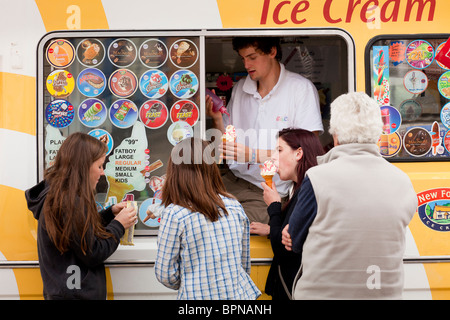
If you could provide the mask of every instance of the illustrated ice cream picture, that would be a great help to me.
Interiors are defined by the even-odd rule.
[[[272,160],[266,160],[261,167],[260,175],[261,173],[261,175],[264,179],[267,185],[271,188],[272,188],[272,181],[273,177],[277,172],[277,168]]]
[[[140,122],[136,122],[133,127],[131,136],[123,140],[119,146],[115,148],[111,156],[110,155],[104,171],[109,186],[106,199],[113,196],[117,198],[119,202],[123,199],[124,195],[134,190],[143,191],[146,185],[144,173],[146,167],[145,160],[145,151],[148,147],[147,138],[144,125]]]

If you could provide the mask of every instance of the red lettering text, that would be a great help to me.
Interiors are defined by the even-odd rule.
[[[299,14],[306,11],[310,7],[309,1],[305,0],[294,2],[289,1],[285,0],[280,2],[275,6],[273,10],[272,17],[274,23],[279,25],[287,23],[289,21],[288,16],[292,22],[296,24],[301,24],[305,22],[306,18],[300,19]],[[261,17],[260,24],[267,24],[267,19],[270,14],[270,6],[271,0],[264,0]],[[290,16],[286,13],[290,12]]]
[[[424,13],[425,5],[429,4],[429,8],[428,21],[432,21],[434,17],[434,15],[436,4],[435,0],[408,0],[408,1],[405,14],[405,21],[409,21],[411,13],[412,10],[414,5],[417,4],[417,10],[416,21],[421,21],[423,13]]]

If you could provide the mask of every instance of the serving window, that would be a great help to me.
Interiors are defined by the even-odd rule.
[[[383,133],[379,141],[380,153],[386,158],[393,161],[421,161],[450,160],[450,70],[435,60],[436,55],[448,39],[449,35],[400,35],[396,36],[380,36],[375,38],[367,45],[365,57],[366,75],[366,92],[377,101],[380,107],[383,121]]]
[[[208,137],[208,130],[211,126],[210,120],[205,115],[205,88],[214,89],[226,104],[231,95],[233,85],[246,74],[242,61],[232,47],[232,39],[237,36],[280,36],[283,54],[282,61],[288,70],[302,74],[314,83],[319,93],[324,129],[328,130],[329,104],[338,96],[354,89],[354,56],[352,39],[342,30],[310,30],[160,31],[67,31],[47,33],[38,44],[37,75],[37,156],[38,179],[43,179],[45,169],[52,165],[59,147],[67,136],[74,132],[84,132],[104,142],[108,148],[105,166],[105,174],[97,185],[96,201],[100,209],[129,198],[137,202],[139,221],[135,227],[137,235],[156,235],[159,227],[159,216],[145,221],[149,207],[161,202],[161,192],[170,151],[180,140],[192,136]],[[332,147],[332,138],[325,132],[321,137],[322,143],[327,149]]]

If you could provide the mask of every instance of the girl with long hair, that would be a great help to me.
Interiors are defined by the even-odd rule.
[[[182,141],[173,148],[167,167],[166,180],[162,190],[162,204],[166,207],[161,215],[161,223],[158,236],[158,247],[155,268],[155,273],[158,280],[167,287],[178,290],[178,299],[255,299],[261,294],[250,276],[249,221],[240,203],[226,191],[220,176],[220,172],[214,160],[214,145],[197,138],[189,138]]]
[[[262,183],[264,190],[264,200],[268,206],[267,210],[270,217],[270,240],[274,255],[271,267],[267,278],[265,291],[275,300],[286,299],[290,298],[292,285],[296,274],[300,266],[301,260],[301,255],[286,250],[281,241],[283,228],[288,224],[291,214],[297,202],[297,196],[306,172],[309,168],[317,165],[317,156],[323,155],[324,151],[319,139],[315,134],[306,130],[293,128],[282,129],[278,134],[278,138],[275,151],[272,155],[275,164],[278,168],[278,173],[281,180],[287,181],[291,180],[293,183],[289,198],[282,207],[281,198],[277,191],[275,185],[271,189],[267,184]]]
[[[56,156],[54,164],[45,170],[43,181],[25,192],[28,207],[38,221],[38,236],[37,240],[40,269],[43,282],[44,299],[106,299],[106,277],[103,263],[116,249],[125,230],[134,224],[137,219],[135,209],[127,208],[125,203],[120,203],[98,213],[94,196],[97,183],[104,173],[103,169],[107,148],[105,144],[97,139],[81,132],[77,132],[68,136],[61,146]]]

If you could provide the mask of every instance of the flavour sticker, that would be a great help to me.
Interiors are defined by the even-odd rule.
[[[73,45],[68,41],[63,39],[59,39],[52,42],[47,49],[46,54],[47,61],[53,66],[57,68],[65,68],[69,66],[74,61],[75,55],[75,50]]]
[[[374,96],[378,103],[382,105],[389,104],[389,47],[387,46],[373,46],[373,69],[374,91]]]
[[[436,57],[437,57],[442,48],[445,46],[446,42],[442,42],[444,43],[439,44],[437,48],[436,49]],[[443,69],[448,70],[450,70],[450,68],[448,68],[441,63],[436,59],[436,63]]]
[[[73,91],[75,87],[75,81],[72,74],[65,70],[56,70],[48,75],[46,82],[46,86],[48,91],[53,97],[58,98],[63,98],[69,96]]]
[[[183,121],[178,121],[174,123],[168,128],[167,135],[167,137],[169,141],[172,145],[175,145],[181,141],[186,138],[193,137],[193,130],[192,128],[187,122]]]
[[[126,99],[122,99],[114,102],[111,107],[109,111],[109,117],[111,121],[116,127],[121,128],[128,128],[134,125],[138,117],[138,110],[135,104],[130,100]]]
[[[55,100],[48,104],[45,110],[45,116],[48,123],[52,126],[56,128],[64,128],[70,125],[74,118],[75,111],[73,105],[68,101],[61,99],[57,99],[59,100]]]
[[[432,140],[431,136],[429,132],[423,128],[419,127],[414,127],[407,131],[404,137],[403,145],[407,153],[415,157],[421,157],[427,154],[430,150],[432,146]]]
[[[170,48],[170,59],[172,63],[176,66],[180,68],[188,68],[195,64],[198,58],[198,50],[196,45],[192,41],[185,39],[180,39],[172,44]]]
[[[424,40],[417,40],[410,42],[406,49],[406,60],[410,66],[416,69],[423,69],[428,67],[433,62],[434,58],[434,50],[430,43]]]
[[[168,109],[166,105],[162,102],[158,100],[148,100],[141,106],[139,114],[140,119],[147,128],[153,129],[157,129],[162,127],[167,122],[168,118]]]
[[[395,108],[391,106],[383,106],[379,109],[381,109],[381,113],[383,124],[383,134],[390,134],[396,132],[399,128],[401,124],[401,116],[398,110]]]
[[[108,149],[106,155],[109,155],[113,148],[114,142],[112,137],[110,133],[105,130],[101,129],[95,129],[88,132],[89,135],[94,137],[96,138],[107,145]]]
[[[403,41],[392,41],[389,50],[389,54],[390,60],[394,66],[396,66],[404,62],[405,56],[406,47]]]
[[[189,100],[182,100],[175,103],[172,107],[170,111],[170,117],[172,122],[183,121],[187,122],[190,126],[194,126],[198,120],[199,116],[199,110],[196,104]]]
[[[139,86],[142,94],[149,98],[159,98],[163,96],[168,90],[169,85],[167,77],[164,73],[158,70],[149,70],[142,75],[139,82]]]
[[[84,66],[91,67],[99,65],[103,60],[105,56],[105,49],[101,41],[96,39],[90,38],[89,39],[85,39],[80,42],[77,47],[77,57],[79,62]]]
[[[135,44],[131,41],[127,39],[118,39],[111,43],[108,49],[108,57],[112,64],[118,67],[125,67],[129,66],[135,62],[137,56],[137,52]]]
[[[80,105],[78,109],[78,118],[82,124],[88,127],[97,127],[103,124],[106,119],[107,115],[107,108],[101,100],[97,99],[85,99]]]
[[[444,146],[448,153],[449,152],[450,154],[450,130],[449,130],[445,133],[444,138]]]
[[[444,98],[449,99],[450,99],[450,71],[447,71],[441,75],[438,81],[438,89],[440,93]]]
[[[84,95],[90,97],[94,97],[100,95],[104,90],[106,86],[106,78],[102,71],[98,69],[94,68],[89,68],[82,70],[78,76],[77,81],[77,85],[80,92]]]
[[[170,79],[170,89],[173,95],[175,95],[177,98],[184,99],[192,97],[198,90],[199,84],[197,76],[192,72],[188,70],[179,70],[172,75]]]
[[[141,221],[145,226],[150,227],[159,227],[160,223],[160,216],[158,216],[158,212],[163,208],[157,208],[160,206],[157,206],[163,202],[159,199],[155,198],[151,198],[144,201],[143,201],[139,209],[139,217]],[[147,211],[151,211],[154,215],[155,213],[157,214],[152,216],[155,218],[151,218],[144,222],[144,219],[147,218]]]
[[[428,85],[428,79],[425,73],[421,71],[417,70],[410,70],[404,77],[403,82],[405,89],[409,92],[413,94],[419,94],[425,91]]]
[[[166,45],[161,41],[157,39],[149,39],[142,44],[139,50],[139,58],[142,63],[146,66],[150,68],[158,68],[162,66],[167,60],[168,56],[168,51]]]
[[[440,116],[442,124],[448,129],[450,129],[450,103],[448,103],[444,105],[444,106],[441,110]]]
[[[403,101],[400,105],[399,109],[401,116],[404,121],[413,121],[417,119],[421,116],[422,112],[422,108],[421,104],[417,101],[410,99]]]
[[[377,144],[380,149],[380,154],[385,157],[391,157],[397,155],[400,150],[402,146],[402,141],[398,133],[396,131],[395,133],[389,134],[382,134],[379,139]]]
[[[132,95],[136,92],[137,88],[137,78],[135,74],[131,71],[126,69],[119,69],[114,72],[111,75],[108,82],[109,87],[112,93],[120,98],[124,98],[128,97]]]

